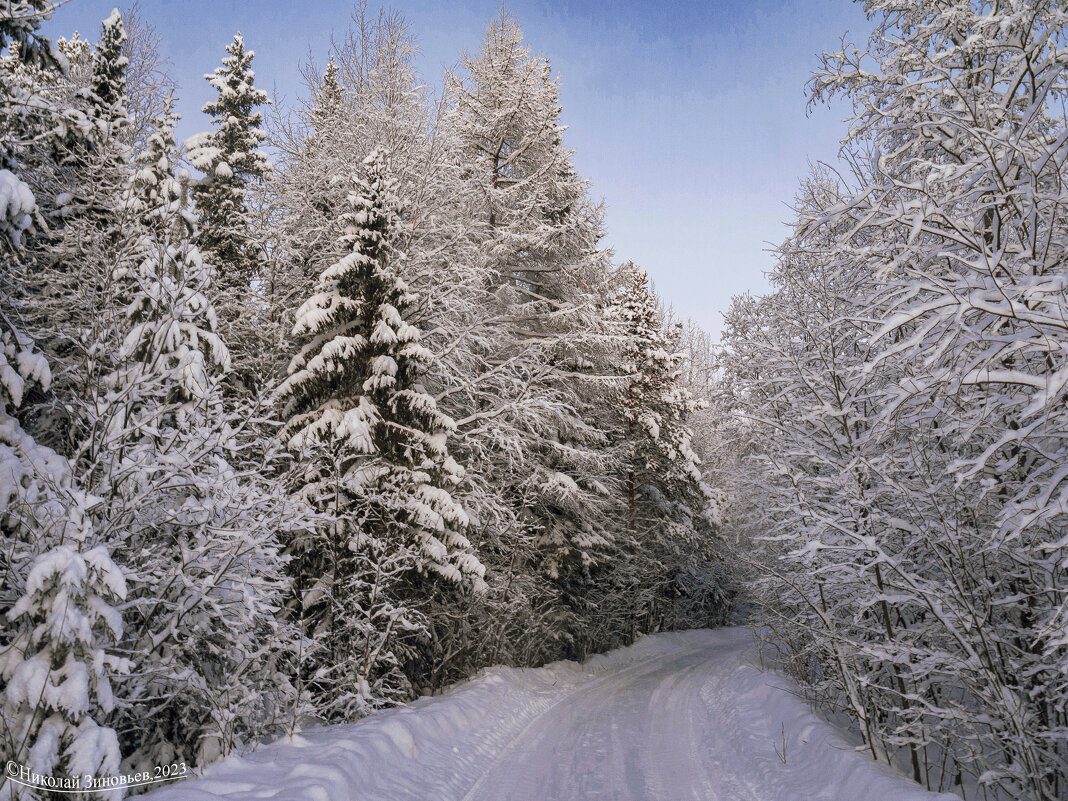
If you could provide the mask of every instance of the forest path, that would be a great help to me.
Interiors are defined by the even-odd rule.
[[[351,801],[419,799],[459,801],[543,801],[547,799],[701,801],[929,801],[956,798],[925,792],[899,773],[859,753],[790,691],[795,686],[781,674],[761,671],[751,635],[746,629],[729,628],[654,635],[581,665],[566,661],[535,669],[494,668],[440,696],[371,716],[355,724],[320,728],[212,766],[203,778],[170,786],[148,796],[154,801],[203,801],[271,799],[290,801]]]

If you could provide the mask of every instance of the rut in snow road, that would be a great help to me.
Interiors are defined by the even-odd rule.
[[[931,801],[956,797],[925,792],[901,774],[858,753],[790,691],[790,681],[779,674],[761,672],[750,634],[742,628],[659,634],[581,665],[565,661],[537,669],[494,668],[444,695],[366,718],[355,724],[310,730],[294,740],[267,746],[244,758],[231,758],[209,769],[205,777],[166,788],[148,796],[154,801],[202,801],[272,799],[291,801],[348,801],[436,799],[455,801],[541,801],[548,799],[630,799],[734,801],[892,801]]]

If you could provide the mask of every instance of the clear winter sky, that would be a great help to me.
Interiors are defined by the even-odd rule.
[[[715,334],[732,294],[766,289],[763,272],[773,263],[767,247],[785,238],[790,203],[810,161],[835,159],[846,108],[818,106],[807,114],[804,88],[822,50],[835,49],[847,29],[853,41],[864,42],[870,28],[860,8],[847,0],[555,0],[508,0],[507,8],[520,21],[529,47],[548,58],[560,77],[565,137],[579,172],[591,180],[593,194],[606,200],[607,241],[620,260],[632,258],[649,272],[663,298]],[[140,12],[163,36],[163,52],[180,87],[181,138],[209,126],[199,107],[214,94],[202,76],[216,67],[235,31],[240,30],[255,53],[256,84],[293,102],[301,89],[296,65],[310,54],[320,63],[326,60],[331,32],[342,34],[350,22],[351,0],[140,0]],[[499,0],[398,0],[389,4],[410,19],[422,49],[421,68],[429,84],[439,87],[442,67],[455,65],[462,50],[478,52],[484,29],[499,9]],[[71,0],[57,11],[46,29],[52,36],[78,31],[94,42],[99,38],[99,23],[119,0]]]

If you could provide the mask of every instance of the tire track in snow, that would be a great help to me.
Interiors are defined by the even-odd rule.
[[[662,655],[655,655],[619,669],[607,672],[604,676],[594,678],[564,693],[561,698],[529,720],[494,757],[492,762],[484,768],[477,779],[460,801],[475,801],[486,780],[503,764],[505,759],[532,733],[539,724],[545,722],[546,718],[565,703],[600,687],[618,683],[620,676],[651,666],[656,669],[662,661]],[[501,801],[506,797],[499,794],[505,789],[498,786],[492,789],[490,798]]]
[[[723,722],[708,720],[708,708],[701,698],[713,660],[707,646],[664,653],[575,688],[525,726],[484,771],[462,801],[516,801],[581,798],[585,801],[637,799],[694,799],[698,801],[768,801],[746,776],[738,774],[732,760],[709,759],[707,744],[711,728]],[[730,642],[717,649],[729,654],[737,650],[737,643]]]

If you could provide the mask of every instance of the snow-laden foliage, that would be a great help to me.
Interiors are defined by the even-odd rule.
[[[0,675],[5,683],[2,708],[5,754],[41,775],[60,776],[107,775],[116,772],[121,758],[115,729],[98,724],[116,706],[110,675],[129,671],[129,662],[114,655],[114,642],[123,635],[122,617],[116,606],[126,598],[126,577],[103,545],[90,545],[95,535],[85,510],[86,496],[64,487],[52,487],[48,501],[35,507],[18,504],[8,507],[8,513],[20,514],[41,545],[51,545],[30,562],[19,597],[5,615],[15,634],[0,653]],[[13,798],[34,798],[34,790],[7,781]],[[34,477],[39,487],[45,479]],[[118,791],[107,794],[118,799]]]
[[[16,248],[20,246],[23,232],[32,225],[32,216],[36,208],[36,201],[28,185],[9,170],[3,169],[0,173],[0,234],[6,237]]]
[[[302,542],[294,545],[318,562],[326,555],[330,567],[325,573],[316,567],[298,577],[298,587],[313,579],[301,602],[307,610],[307,594],[321,595],[327,607],[318,614],[329,619],[330,663],[318,669],[317,678],[332,674],[341,694],[326,711],[343,717],[372,703],[369,683],[380,659],[396,668],[387,640],[394,624],[411,630],[418,626],[392,590],[410,572],[480,587],[484,570],[465,535],[469,518],[449,492],[463,478],[463,470],[447,452],[446,437],[455,426],[418,381],[433,356],[421,343],[421,332],[404,318],[417,300],[396,272],[404,253],[397,248],[397,202],[386,153],[375,151],[365,160],[366,178],[357,177],[343,221],[346,255],[323,271],[314,294],[299,308],[293,335],[308,341],[290,363],[289,376],[277,390],[287,422],[281,433],[294,453],[313,452],[301,472],[300,494],[316,508],[331,515],[328,544],[317,553]],[[337,670],[362,651],[355,688]],[[339,622],[354,618],[369,624],[362,642]],[[385,624],[380,643],[369,633]],[[389,612],[377,608],[387,602]]]
[[[236,33],[220,66],[205,77],[218,95],[203,106],[202,111],[212,117],[213,130],[191,136],[185,143],[190,161],[204,176],[194,184],[193,191],[199,228],[198,247],[215,268],[221,329],[235,355],[235,378],[246,391],[254,388],[258,379],[250,362],[261,321],[256,291],[266,254],[257,232],[253,207],[272,166],[265,153],[259,148],[267,136],[262,129],[263,115],[258,108],[270,102],[266,92],[254,86],[255,72],[250,68],[255,52],[245,49],[243,35]]]
[[[86,509],[98,500],[78,489],[67,461],[25,431],[19,413],[31,391],[49,391],[52,376],[49,364],[30,338],[14,324],[15,298],[22,289],[13,270],[24,257],[22,235],[38,205],[26,182],[7,169],[1,175],[7,195],[5,222],[0,235],[0,253],[5,269],[0,297],[0,515],[0,677],[4,685],[0,699],[0,740],[5,755],[39,773],[61,777],[114,772],[122,759],[115,730],[105,724],[116,703],[110,678],[129,669],[129,663],[115,655],[115,644],[124,631],[118,605],[126,598],[125,576],[94,528]],[[49,43],[35,32],[51,10],[51,3],[9,4],[0,17],[0,43],[11,41],[10,69],[54,70],[61,66]],[[6,128],[26,86],[0,81]],[[37,792],[10,781],[6,771],[0,789],[12,798],[31,799]],[[8,150],[9,166],[18,166]]]
[[[0,677],[5,685],[0,700],[3,753],[42,774],[62,776],[115,772],[121,758],[116,732],[105,724],[116,703],[110,678],[129,669],[129,663],[116,655],[116,644],[124,626],[117,605],[126,598],[126,579],[93,527],[86,508],[97,501],[76,488],[66,459],[27,435],[16,416],[24,394],[31,387],[48,389],[50,377],[48,363],[4,317],[0,424],[0,574],[3,578],[0,594]],[[9,782],[6,774],[0,787],[14,798],[34,798],[32,791]]]
[[[227,288],[244,286],[257,275],[258,247],[250,240],[247,192],[249,184],[262,180],[272,170],[268,158],[259,148],[267,134],[260,128],[264,117],[257,108],[269,103],[267,92],[254,86],[255,72],[250,68],[255,52],[245,49],[243,36],[238,32],[226,49],[228,54],[214,73],[204,76],[219,95],[204,105],[203,112],[213,118],[214,130],[189,137],[186,142],[191,163],[205,175],[196,185],[195,197],[201,229],[199,247],[227,270],[220,269],[220,279]]]
[[[128,65],[128,59],[123,53],[126,36],[122,20],[117,9],[113,9],[111,15],[103,21],[101,38],[94,54],[91,87],[92,92],[99,104],[96,110],[98,114],[113,118],[125,116],[126,80],[126,69]]]
[[[700,461],[692,445],[691,417],[706,406],[694,397],[682,377],[688,356],[681,352],[682,325],[666,321],[644,271],[629,261],[620,268],[612,312],[622,329],[622,363],[626,376],[621,396],[618,435],[625,451],[626,533],[619,538],[626,557],[613,564],[613,578],[625,588],[633,617],[657,624],[680,615],[679,604],[692,600],[707,613],[723,604],[729,590],[713,546],[715,532],[722,521],[717,498],[705,482]],[[694,572],[712,578],[709,589],[694,581]],[[713,602],[706,597],[710,588]]]
[[[123,94],[125,63],[121,50],[124,35],[121,18],[114,14],[102,25],[102,43],[96,50],[79,36],[58,40],[57,47],[69,69],[63,75],[43,75],[12,62],[7,65],[26,108],[13,129],[13,154],[39,204],[19,266],[21,284],[34,301],[21,310],[26,326],[50,362],[54,378],[51,394],[36,399],[26,423],[41,441],[70,456],[85,424],[70,399],[88,397],[101,369],[101,354],[91,350],[105,324],[113,267],[110,263],[129,242],[123,232],[127,225],[120,197],[128,180],[130,152],[120,137],[127,126]],[[112,94],[107,101],[97,95],[94,86]]]
[[[723,385],[738,413],[739,454],[753,456],[748,494],[764,507],[758,562],[765,609],[800,675],[811,681],[817,697],[846,708],[858,719],[874,754],[900,755],[920,781],[1008,798],[1062,798],[1068,781],[1065,699],[1068,662],[1065,515],[1065,453],[1064,202],[1068,131],[1064,116],[1067,15],[1056,5],[1017,2],[866,3],[878,23],[865,54],[848,47],[826,56],[813,82],[815,98],[844,94],[856,108],[844,146],[854,169],[848,179],[821,175],[803,187],[795,233],[782,248],[771,296],[737,299],[728,320]]]
[[[136,166],[123,199],[136,239],[114,271],[115,302],[123,306],[121,322],[103,345],[116,348],[113,371],[104,376],[86,415],[91,426],[78,454],[86,482],[106,500],[99,516],[112,536],[125,542],[120,559],[129,572],[131,592],[124,612],[129,622],[122,646],[138,656],[138,667],[121,685],[127,702],[120,716],[130,769],[183,760],[193,765],[223,755],[257,734],[288,704],[276,676],[284,655],[275,639],[283,576],[275,537],[293,522],[294,508],[254,471],[269,465],[247,465],[236,449],[245,419],[223,408],[219,382],[229,365],[229,354],[217,331],[211,284],[212,272],[193,243],[196,234],[187,200],[187,186],[174,171],[173,113],[160,120]]]
[[[554,635],[573,654],[585,653],[587,637],[601,640],[604,634],[587,632],[582,617],[608,608],[590,593],[595,573],[612,552],[619,511],[620,454],[610,435],[619,379],[614,332],[607,313],[610,276],[607,254],[599,248],[602,209],[588,199],[586,182],[577,175],[562,139],[558,85],[545,58],[530,53],[517,22],[504,11],[488,27],[479,55],[463,57],[463,73],[448,74],[447,89],[451,105],[446,121],[465,167],[462,178],[478,262],[487,268],[486,332],[474,356],[481,363],[465,398],[467,409],[456,416],[490,441],[475,442],[473,469],[495,476],[517,519],[499,545],[504,568],[521,552],[520,567],[543,575],[537,594],[548,593],[559,610]]]
[[[686,356],[677,350],[681,334],[678,327],[666,333],[646,274],[630,262],[624,266],[623,285],[616,305],[625,330],[628,378],[623,401],[623,416],[628,428],[629,462],[628,496],[633,528],[636,523],[636,496],[641,495],[656,510],[651,517],[686,518],[691,526],[694,517],[709,520],[708,498],[710,492],[703,482],[699,459],[691,446],[691,433],[686,423],[688,417],[702,406],[679,381]]]
[[[65,65],[63,58],[57,53],[49,39],[40,34],[38,29],[42,23],[50,19],[53,12],[59,4],[53,0],[10,0],[0,14],[0,50],[7,49],[12,52],[17,52],[20,60],[46,70],[62,71]]]
[[[125,196],[126,207],[145,232],[130,250],[129,257],[117,266],[112,276],[128,325],[116,359],[122,367],[107,379],[110,390],[124,395],[147,374],[158,374],[175,388],[165,400],[168,413],[174,412],[170,404],[176,401],[196,407],[208,400],[212,387],[211,372],[229,369],[229,352],[216,331],[217,324],[214,306],[206,294],[212,281],[211,270],[192,241],[194,229],[185,205],[187,190],[174,174],[171,162],[176,152],[172,129],[178,116],[170,114],[149,141],[146,151],[137,158],[131,184]],[[138,398],[139,412],[144,413],[149,405],[144,398]]]

